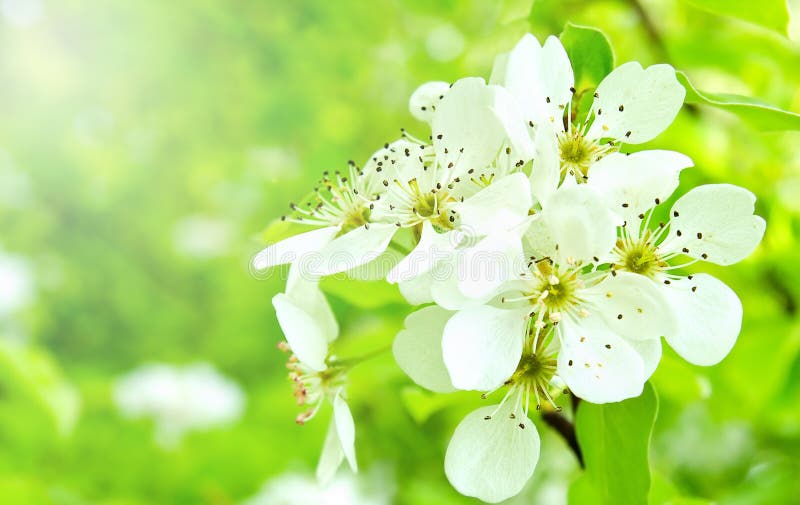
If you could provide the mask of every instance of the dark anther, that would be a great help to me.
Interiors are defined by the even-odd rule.
[[[625,135],[625,137],[630,137],[632,133],[631,131],[627,131]]]
[[[621,113],[624,109],[624,106],[622,105],[620,105],[618,109]]]
[[[617,317],[618,321],[619,320],[623,319],[623,314],[618,314]]]
[[[698,239],[702,239],[702,233],[700,232],[699,231],[696,235]]]

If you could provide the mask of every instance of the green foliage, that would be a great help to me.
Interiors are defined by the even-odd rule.
[[[767,131],[800,130],[800,114],[779,109],[754,98],[739,95],[719,93],[712,93],[696,90],[684,72],[678,72],[678,79],[687,91],[686,102],[712,106],[732,113],[758,130]]]
[[[691,4],[717,14],[730,16],[771,29],[786,36],[789,20],[789,14],[786,0],[763,0],[755,4],[751,1],[745,0],[685,0]]]
[[[69,434],[78,418],[80,407],[80,399],[73,386],[67,383],[57,365],[49,354],[39,349],[3,341],[0,341],[0,389],[9,392],[3,399],[8,410],[11,404],[15,404],[14,409],[21,413],[27,407],[45,415],[52,421],[52,430],[62,436]]]
[[[603,32],[595,28],[577,25],[572,23],[567,23],[559,37],[566,50],[573,67],[576,90],[580,91],[591,88],[595,88],[614,67],[614,54],[607,37]]]
[[[658,408],[658,400],[652,386],[648,383],[640,397],[617,403],[599,405],[582,402],[578,408],[575,421],[576,433],[585,463],[585,473],[575,482],[570,490],[570,504],[595,503],[599,505],[625,504],[634,505],[646,505],[650,486],[649,451],[652,430]]]
[[[740,293],[745,313],[742,333],[731,355],[715,368],[689,366],[668,349],[653,379],[660,401],[650,452],[653,504],[789,505],[800,497],[800,348],[798,242],[800,235],[797,43],[787,39],[784,1],[643,1],[666,51],[647,32],[629,1],[535,0],[526,24],[519,21],[530,1],[349,0],[144,2],[51,2],[32,26],[19,26],[0,8],[0,250],[28,257],[35,270],[37,297],[33,305],[0,319],[1,333],[26,346],[0,345],[0,492],[3,503],[49,505],[237,504],[286,471],[312,473],[325,435],[328,412],[300,428],[283,355],[274,347],[282,338],[269,300],[284,287],[278,271],[262,282],[251,277],[247,262],[264,244],[310,228],[281,221],[258,234],[311,191],[323,171],[342,169],[350,158],[362,164],[379,145],[397,138],[401,126],[424,139],[430,132],[408,114],[406,99],[420,82],[489,74],[495,53],[508,51],[526,29],[540,38],[560,33],[575,62],[580,85],[591,86],[609,70],[609,61],[667,62],[681,69],[689,103],[671,128],[642,148],[680,150],[696,164],[682,174],[679,194],[699,183],[729,182],[751,188],[768,226],[765,243],[750,259],[724,270],[699,264],[689,268],[714,274]],[[386,353],[354,370],[348,392],[357,424],[357,453],[365,480],[371,469],[385,468],[397,505],[475,504],[449,487],[442,468],[444,448],[458,421],[480,402],[477,394],[431,395],[411,385]],[[209,361],[242,386],[249,401],[244,419],[229,427],[191,434],[177,449],[163,450],[154,444],[152,422],[122,419],[112,401],[114,379],[149,360],[176,363]],[[333,278],[324,283],[343,332],[335,350],[343,360],[388,347],[408,311],[394,285]],[[642,492],[645,468],[623,458],[598,467],[596,446],[582,434],[589,466],[585,475],[560,439],[531,412],[542,436],[542,458],[531,485],[514,504],[548,503],[574,479],[573,499],[618,470]],[[206,254],[182,246],[181,224],[195,216],[221,221],[224,233],[200,227]],[[650,419],[645,415],[599,434],[596,423],[581,423],[600,441],[625,431],[639,441],[638,462],[644,466],[641,439]],[[597,420],[596,409],[627,409],[626,404],[597,407],[583,404],[578,416]],[[685,75],[702,90],[730,91],[734,96],[695,90]],[[442,40],[457,50],[441,52]]]

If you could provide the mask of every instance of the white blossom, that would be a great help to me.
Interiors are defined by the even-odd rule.
[[[289,377],[295,385],[294,394],[298,404],[306,408],[296,419],[297,424],[304,424],[316,416],[324,405],[331,404],[333,413],[317,469],[317,477],[321,483],[327,483],[333,478],[342,462],[346,459],[352,470],[357,471],[355,451],[355,427],[352,415],[345,399],[346,369],[329,356],[328,344],[338,336],[338,326],[325,297],[318,287],[318,281],[305,279],[294,267],[290,272],[286,293],[275,295],[273,302],[279,322],[288,343],[280,344],[282,349],[292,353],[287,366],[290,370]]]
[[[205,430],[234,423],[241,417],[245,406],[245,395],[236,383],[220,374],[210,363],[199,363],[183,366],[153,363],[141,366],[117,380],[114,386],[114,400],[119,410],[125,417],[133,419],[146,418],[152,419],[156,428],[156,441],[161,445],[168,448],[179,444],[187,432],[198,430]]]

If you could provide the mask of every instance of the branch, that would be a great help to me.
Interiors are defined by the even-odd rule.
[[[549,411],[542,414],[543,421],[557,431],[567,443],[575,455],[582,469],[584,466],[583,455],[577,440],[574,424],[559,412]],[[574,402],[575,407],[579,400]]]
[[[628,2],[636,13],[639,18],[649,40],[654,50],[662,61],[673,64],[663,38],[659,30],[653,21],[649,14],[640,0],[628,0]],[[684,107],[691,115],[695,116],[700,112],[695,104],[685,103]]]

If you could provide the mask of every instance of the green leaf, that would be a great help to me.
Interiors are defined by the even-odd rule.
[[[13,391],[20,402],[34,404],[50,417],[57,432],[61,435],[68,435],[72,430],[78,418],[80,410],[80,397],[75,388],[64,379],[60,370],[54,360],[43,350],[6,341],[0,341],[0,387],[5,386],[9,391]]]
[[[765,0],[755,3],[750,0],[685,0],[690,4],[707,11],[717,14],[734,17],[775,31],[783,35],[787,35],[789,19],[789,14],[786,0]]]
[[[406,304],[405,300],[400,292],[398,287],[385,281],[363,281],[346,278],[342,274],[322,279],[320,285],[321,289],[327,293],[346,301],[350,305],[364,309],[372,309],[393,304]]]
[[[677,76],[680,83],[685,87],[687,92],[685,102],[714,106],[732,113],[755,128],[762,131],[773,131],[800,130],[800,114],[778,108],[750,97],[730,94],[712,93],[697,90],[691,83],[685,73],[678,71]]]
[[[607,37],[603,32],[595,28],[567,23],[559,37],[566,50],[573,68],[575,80],[575,86],[578,91],[596,87],[604,77],[610,73],[614,67],[614,57],[613,50]]]
[[[648,455],[651,434],[658,407],[658,401],[652,386],[647,383],[641,396],[618,403],[602,404],[581,403],[576,414],[576,435],[584,457],[585,473],[574,483],[569,493],[570,503],[592,503],[600,505],[646,505],[650,484],[650,473]]]
[[[431,416],[444,409],[455,406],[469,403],[470,400],[474,400],[476,396],[472,392],[462,391],[453,393],[443,394],[434,393],[415,386],[406,386],[401,390],[401,395],[404,406],[416,423],[422,424],[428,420]]]

